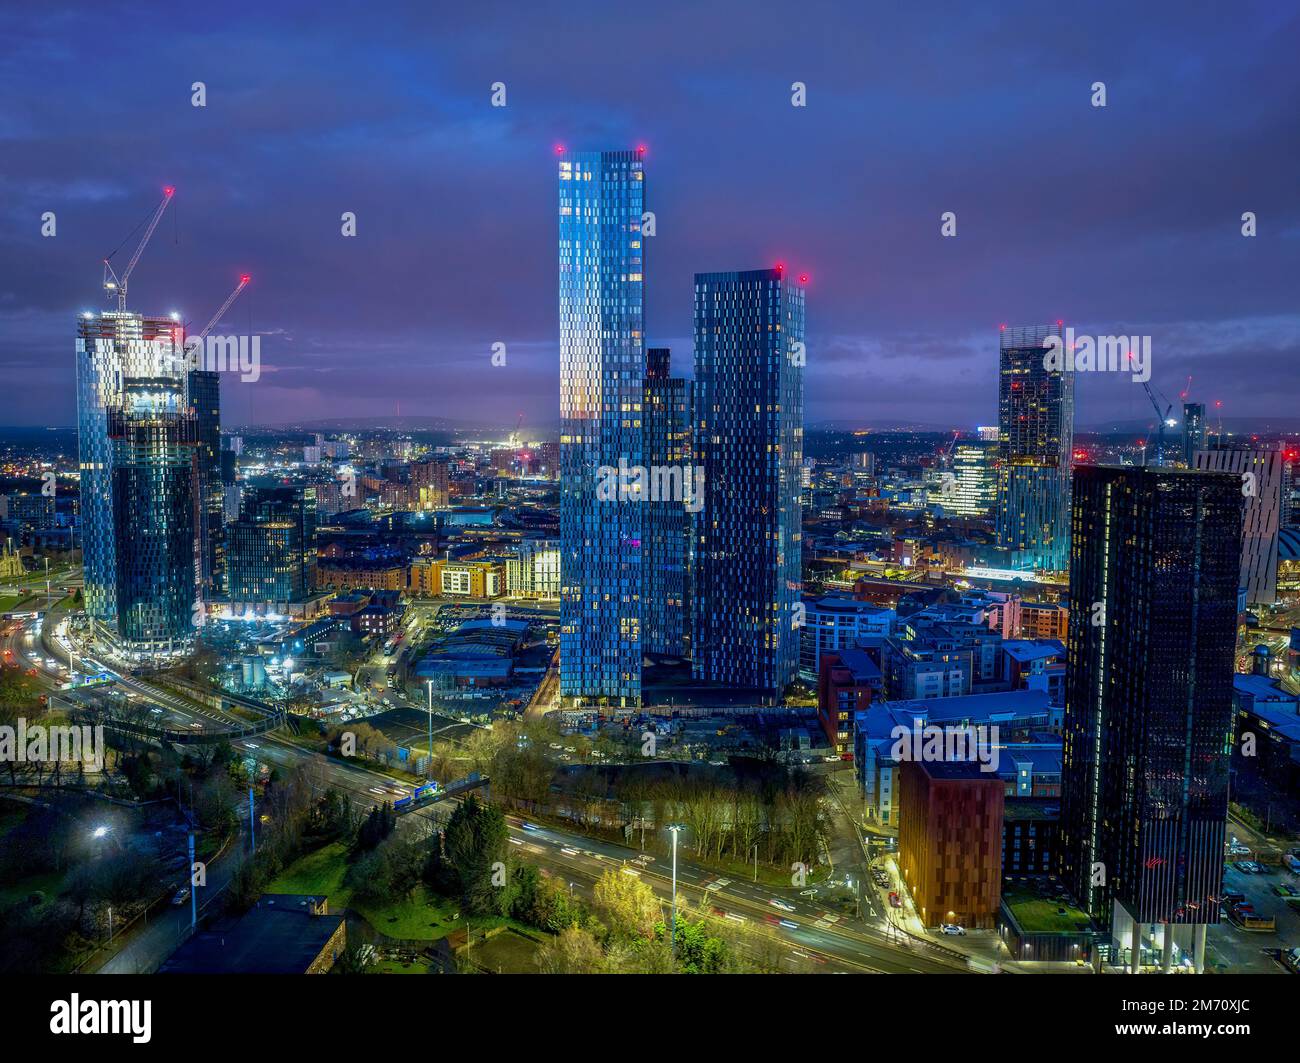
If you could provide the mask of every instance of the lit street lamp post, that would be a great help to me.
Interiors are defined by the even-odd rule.
[[[681,829],[681,825],[669,825],[668,829],[672,836],[672,864],[671,897],[670,946],[672,956],[675,960],[676,896],[677,870],[677,851],[678,835]]]
[[[426,781],[431,781],[432,740],[433,686],[433,678],[427,679],[428,701],[428,744],[426,758]]]

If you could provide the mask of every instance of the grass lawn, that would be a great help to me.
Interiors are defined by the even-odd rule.
[[[55,871],[25,877],[14,882],[0,885],[0,910],[25,900],[32,893],[38,891],[44,894],[47,901],[57,896],[63,885],[64,873]]]
[[[530,938],[516,932],[512,929],[499,933],[484,943],[474,945],[470,952],[471,961],[481,967],[497,973],[508,974],[522,973],[535,974],[538,970],[535,957],[540,944]]]
[[[22,595],[6,595],[0,596],[0,613],[10,612],[18,608],[22,602],[27,600],[32,596],[24,594]]]
[[[1081,932],[1090,928],[1090,921],[1086,913],[1077,907],[1067,898],[1043,898],[1034,890],[1004,889],[1002,898],[1011,910],[1022,930],[1027,933],[1064,932]],[[1059,913],[1058,909],[1064,909],[1064,914]]]
[[[332,911],[351,908],[365,918],[376,930],[396,938],[433,941],[444,937],[457,925],[452,918],[460,910],[457,901],[430,892],[422,886],[412,896],[387,905],[377,906],[354,899],[352,889],[344,882],[348,868],[346,845],[337,841],[299,859],[272,882],[267,892],[327,895]]]

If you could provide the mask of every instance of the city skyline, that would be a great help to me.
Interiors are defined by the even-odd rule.
[[[1121,974],[1300,974],[1300,415],[1291,408],[1300,380],[1300,213],[1285,122],[1300,85],[1279,38],[1300,20],[1270,8],[1046,11],[1022,3],[951,13],[681,5],[629,16],[581,0],[560,10],[398,6],[344,21],[326,9],[233,15],[234,30],[181,11],[142,47],[143,0],[110,25],[98,8],[57,3],[38,14],[0,14],[20,59],[0,58],[0,89],[39,66],[42,86],[0,116],[0,140],[19,146],[0,235],[18,219],[15,262],[0,269],[0,686],[0,974],[44,976],[52,1033],[151,1035],[152,998],[94,1002],[94,974],[943,974],[998,991],[982,974],[1074,975],[1085,1022],[1108,1034],[1109,1011],[1253,1011],[1253,982],[1131,982]],[[346,979],[348,1003],[391,1015],[420,983]],[[1115,1025],[1118,1035],[1250,1035],[1250,1023]],[[1060,1024],[1060,989],[1028,978],[1025,1017]],[[160,978],[167,1033],[209,1017]]]
[[[1172,398],[1192,375],[1192,397],[1240,418],[1289,416],[1282,390],[1255,388],[1253,374],[1293,373],[1300,331],[1286,279],[1300,272],[1297,207],[1288,192],[1298,148],[1285,132],[1298,98],[1283,46],[1286,15],[1258,6],[1254,20],[1183,10],[1172,24],[1157,11],[1124,14],[1125,33],[1104,32],[1114,21],[1091,13],[1067,25],[1041,10],[954,16],[944,33],[988,36],[1021,61],[993,67],[941,39],[922,52],[878,48],[878,30],[844,13],[839,36],[797,20],[780,77],[761,61],[752,30],[734,26],[735,57],[721,62],[702,43],[710,34],[647,29],[657,77],[622,79],[622,95],[593,102],[588,79],[601,74],[615,16],[593,8],[583,40],[562,43],[560,57],[499,45],[470,15],[453,19],[465,47],[433,73],[415,63],[402,33],[428,25],[414,9],[349,29],[340,74],[323,78],[314,60],[338,43],[338,29],[295,28],[304,50],[263,65],[264,48],[237,48],[206,81],[206,107],[192,107],[187,38],[199,29],[186,13],[168,12],[180,46],[136,64],[87,46],[101,13],[82,6],[5,18],[10,37],[26,42],[78,19],[83,29],[57,49],[33,46],[0,69],[9,90],[37,69],[51,86],[38,107],[27,97],[6,121],[13,165],[3,234],[23,268],[0,271],[2,357],[34,385],[22,400],[0,395],[0,424],[72,424],[65,322],[98,301],[98,260],[124,240],[164,183],[177,187],[176,201],[135,277],[132,308],[204,321],[242,269],[255,279],[225,324],[263,335],[266,373],[254,387],[223,381],[227,425],[352,416],[441,415],[512,424],[516,414],[550,426],[559,360],[546,250],[555,233],[545,206],[555,144],[574,150],[643,144],[656,169],[648,346],[689,347],[693,273],[783,261],[807,274],[820,310],[808,342],[807,422],[990,424],[997,394],[988,384],[989,334],[999,325],[1065,318],[1082,330],[1152,336],[1155,382]],[[1129,380],[1098,374],[1080,382],[1078,424],[1147,420],[1147,399]],[[93,118],[58,86],[90,77],[105,87]],[[123,150],[103,150],[92,179],[78,161],[112,132]],[[349,73],[372,70],[364,105],[345,93]],[[867,50],[866,81],[848,80],[854,38]],[[1072,42],[1051,65],[1027,62],[1049,40]],[[799,149],[774,161],[762,147],[773,133]],[[357,237],[340,236],[341,212],[356,212]],[[1020,99],[1015,122],[994,121],[1010,97]],[[44,211],[57,214],[58,236],[39,235]],[[1259,236],[1241,237],[1244,211],[1256,213]],[[807,107],[790,106],[794,82],[807,84]],[[1097,80],[1109,88],[1106,108],[1089,104]],[[148,151],[129,120],[148,114]],[[514,14],[524,39],[542,16]],[[857,154],[843,146],[846,129],[863,130]],[[940,235],[944,212],[956,214],[956,237]],[[506,107],[491,107],[492,84],[506,86]],[[507,366],[490,364],[494,343],[507,345]],[[452,171],[434,164],[445,151],[464,162]],[[703,27],[726,22],[717,12],[692,15]],[[894,14],[896,33],[911,29],[914,15]]]

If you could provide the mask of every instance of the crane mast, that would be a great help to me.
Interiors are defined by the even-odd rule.
[[[104,269],[103,286],[105,291],[116,295],[119,312],[125,312],[129,278],[160,221],[175,192],[175,187],[168,186],[163,189],[163,197],[151,218],[137,248],[120,276],[114,271],[108,257],[103,260]]]

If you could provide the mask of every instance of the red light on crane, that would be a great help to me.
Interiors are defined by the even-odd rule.
[[[242,274],[239,281],[243,284],[248,284],[251,280],[251,276],[248,274]]]
[[[807,284],[809,280],[809,276],[806,274],[802,274],[799,279],[801,284]]]
[[[555,154],[559,155],[564,153],[565,149],[564,145],[560,144],[556,144],[554,148]]]
[[[174,195],[175,190],[174,186],[165,186],[163,190],[165,195],[169,197]]]

